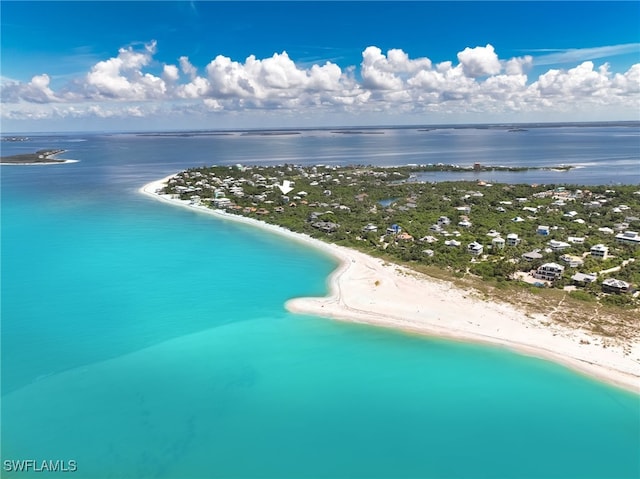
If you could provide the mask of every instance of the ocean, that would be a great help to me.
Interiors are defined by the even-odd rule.
[[[54,147],[68,150],[61,157],[79,161],[62,165],[1,167],[1,259],[2,477],[39,477],[40,473],[9,472],[10,461],[74,461],[80,478],[511,478],[636,478],[640,476],[640,396],[575,373],[559,365],[496,348],[287,313],[283,304],[292,297],[326,294],[326,278],[336,266],[334,259],[298,243],[264,231],[157,202],[137,192],[143,184],[189,167],[216,164],[357,164],[394,165],[436,163],[535,166],[577,165],[570,171],[485,172],[428,174],[428,182],[460,178],[500,182],[583,184],[640,184],[640,130],[637,126],[532,128],[518,133],[500,129],[451,129],[301,130],[284,135],[259,132],[192,133],[184,135],[89,134],[30,135],[29,142],[2,142],[3,156]]]

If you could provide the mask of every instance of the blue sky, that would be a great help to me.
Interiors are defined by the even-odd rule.
[[[640,119],[640,2],[270,2],[21,2],[1,1],[2,131],[33,131],[90,129],[221,128],[387,124],[409,124]]]

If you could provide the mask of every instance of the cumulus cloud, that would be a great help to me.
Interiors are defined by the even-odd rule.
[[[497,74],[501,71],[501,65],[493,46],[488,44],[484,47],[466,48],[456,55],[466,75],[473,78]]]
[[[1,85],[2,104],[15,104],[12,108],[3,107],[4,118],[39,118],[41,114],[53,117],[78,117],[83,115],[101,118],[122,117],[140,117],[155,114],[164,108],[196,114],[251,110],[308,113],[343,112],[361,114],[369,112],[412,113],[445,112],[458,115],[470,112],[515,113],[537,111],[568,111],[596,107],[640,108],[640,64],[634,65],[625,72],[611,72],[609,64],[596,65],[591,61],[584,61],[568,69],[551,69],[532,79],[528,74],[536,61],[530,56],[500,59],[492,44],[465,48],[457,53],[457,62],[445,61],[435,64],[427,57],[412,58],[402,49],[391,49],[385,52],[373,45],[363,49],[361,64],[342,67],[332,62],[301,67],[284,51],[262,59],[252,55],[241,61],[219,54],[200,70],[185,56],[178,57],[175,64],[160,64],[155,59],[157,43],[151,42],[142,46],[121,48],[116,56],[96,63],[86,74],[63,86],[55,87],[47,74],[38,74],[26,82],[3,78]]]

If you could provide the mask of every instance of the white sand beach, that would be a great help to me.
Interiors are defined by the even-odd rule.
[[[434,279],[400,266],[386,262],[351,249],[330,244],[260,221],[198,206],[157,193],[173,174],[163,179],[149,183],[140,189],[142,193],[165,202],[231,220],[251,224],[306,243],[339,259],[341,265],[330,275],[330,296],[319,298],[297,298],[286,302],[286,308],[292,312],[403,330],[409,332],[464,341],[480,342],[508,348],[523,354],[554,361],[584,374],[635,392],[640,393],[640,343],[635,342],[625,354],[621,346],[604,344],[601,338],[586,331],[565,328],[543,315],[532,316],[510,305],[481,300],[471,292],[454,287],[448,282]]]
[[[58,159],[60,160],[45,162],[30,162],[18,163],[4,162],[0,162],[0,166],[38,166],[59,165],[71,163],[76,163],[80,160],[68,159]]]

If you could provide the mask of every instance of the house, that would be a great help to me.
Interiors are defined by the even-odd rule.
[[[444,243],[446,246],[457,247],[461,245],[461,244],[459,241],[455,240],[446,240]]]
[[[481,255],[483,252],[483,245],[475,241],[469,244],[468,243],[467,251],[471,254],[475,256]]]
[[[560,257],[560,259],[564,262],[568,264],[568,266],[572,268],[576,268],[584,264],[584,259],[583,261],[582,257],[573,255],[565,254]]]
[[[521,241],[516,233],[511,233],[507,235],[506,240],[506,245],[509,246],[517,246],[520,242]]]
[[[449,225],[451,222],[451,221],[448,217],[444,216],[440,216],[438,220],[437,221],[437,225],[441,227]]]
[[[494,237],[492,240],[492,245],[495,250],[502,249],[505,247],[505,241],[503,238],[499,237]]]
[[[512,218],[511,222],[525,222],[526,220],[519,216]]]
[[[468,228],[472,226],[472,223],[466,219],[461,221],[458,224],[458,226]]]
[[[562,241],[554,240],[550,240],[548,244],[553,252],[559,252],[564,250],[572,246],[568,243]]]
[[[391,226],[386,229],[386,234],[399,234],[402,230],[402,229],[399,225],[395,224],[392,224]]]
[[[220,198],[215,198],[213,201],[214,206],[218,208],[223,208],[227,207],[231,204],[231,200],[229,198],[223,197],[218,197]]]
[[[533,275],[535,278],[544,280],[553,281],[560,278],[565,268],[557,263],[545,263],[538,268]]]
[[[585,240],[585,237],[577,237],[569,236],[567,239],[568,242],[574,244],[583,244]]]
[[[629,231],[625,231],[624,233],[620,233],[615,236],[616,241],[620,243],[633,245],[635,246],[640,245],[640,236],[637,232]]]
[[[629,292],[631,284],[621,280],[613,278],[607,278],[602,283],[602,288],[603,292],[610,293],[615,293],[617,294]]]
[[[530,251],[532,252],[523,253],[522,258],[529,262],[541,259],[544,256],[537,251]]]
[[[330,233],[336,231],[339,227],[339,225],[335,223],[331,222],[323,221],[319,221],[311,224],[313,227],[322,231],[326,233]]]
[[[362,231],[366,233],[367,232],[377,232],[377,226],[370,223],[363,227]]]
[[[607,258],[608,254],[608,247],[602,244],[598,244],[593,246],[590,248],[590,253],[593,258],[601,259],[603,260]]]
[[[587,273],[589,274],[581,273],[576,273],[570,278],[572,279],[574,283],[576,283],[580,285],[586,285],[586,284],[595,282],[597,278],[597,275],[593,273]]]
[[[550,227],[548,226],[538,226],[536,233],[540,235],[547,236],[550,234]]]
[[[396,237],[397,240],[406,241],[412,241],[414,240],[413,236],[405,232],[399,233]]]
[[[433,236],[428,235],[419,239],[419,241],[424,242],[430,243],[434,243],[438,241],[438,239]]]

